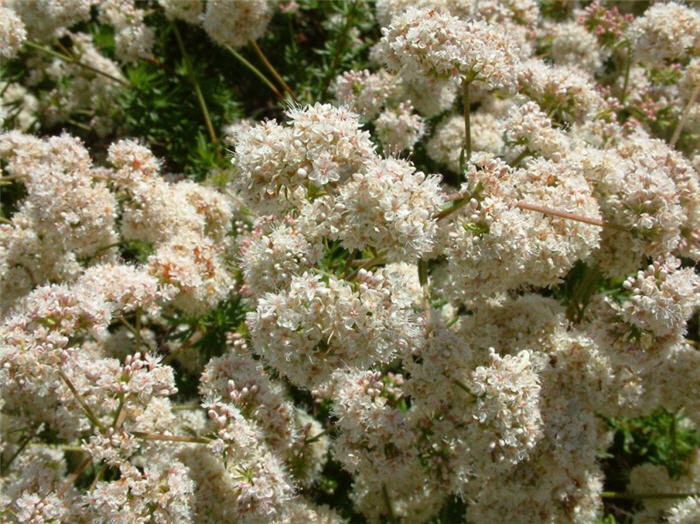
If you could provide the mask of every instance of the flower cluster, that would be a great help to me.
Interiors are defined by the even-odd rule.
[[[24,522],[408,522],[607,522],[618,508],[605,501],[613,484],[640,503],[626,506],[640,522],[694,522],[700,520],[700,360],[698,328],[700,237],[700,15],[696,7],[671,1],[608,8],[598,1],[396,0],[341,2],[254,0],[0,0],[0,519]],[[191,129],[185,116],[164,130],[157,109],[187,89],[206,133],[191,133],[196,152],[174,161],[179,144],[159,138]],[[645,435],[633,467],[600,458],[607,452],[629,454],[636,440],[630,418],[651,416],[673,421]],[[204,80],[225,55],[251,74],[232,91],[242,99],[227,100],[228,70]],[[308,53],[321,60],[306,71],[289,62]],[[145,109],[133,98],[155,94],[159,103]],[[621,423],[625,427],[623,451],[612,432]],[[261,48],[281,44],[268,59]]]

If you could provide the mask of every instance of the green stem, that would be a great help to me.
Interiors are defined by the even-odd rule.
[[[382,492],[385,504],[387,508],[388,517],[388,521],[394,523],[392,522],[397,522],[388,492],[385,483],[382,486]]]
[[[385,261],[384,257],[380,256],[375,257],[370,259],[357,268],[349,275],[344,279],[349,281],[354,279],[360,271],[360,270],[367,269],[374,266],[384,263]]]
[[[72,64],[90,71],[110,79],[126,87],[130,85],[129,83],[121,79],[87,64],[80,62],[77,58],[57,52],[49,48],[28,40],[27,39],[24,43],[27,47],[35,49],[60,59],[68,63]]]
[[[268,59],[259,46],[256,41],[252,41],[252,46],[258,56],[287,93],[290,95],[295,102],[299,102],[294,92],[281,76]]]
[[[9,458],[7,464],[2,464],[2,468],[0,470],[0,474],[4,474],[5,471],[7,471],[16,458],[19,456],[29,443],[36,435],[38,428],[36,428],[28,435],[25,438],[13,455]]]
[[[434,216],[438,220],[442,220],[463,207],[468,203],[469,199],[467,198],[461,198],[454,201],[450,207],[439,212]]]
[[[246,59],[239,53],[229,46],[225,46],[228,51],[235,57],[247,68],[254,74],[264,83],[269,87],[278,98],[283,99],[284,97],[278,89],[263,73],[250,62]]]
[[[222,161],[221,153],[218,140],[201,88],[192,68],[190,58],[186,51],[181,34],[175,22],[171,22],[172,27],[185,64],[187,76],[193,85],[198,102],[211,140],[215,148],[217,158]]]
[[[30,447],[35,448],[43,448],[58,449],[63,451],[84,453],[85,451],[80,445],[60,444],[49,443],[39,442],[30,444]]]
[[[517,167],[521,163],[523,159],[530,155],[531,153],[527,147],[511,162],[512,167]]]
[[[347,42],[347,37],[353,24],[355,11],[355,2],[352,2],[345,14],[344,24],[342,28],[337,34],[340,35],[339,39],[334,43],[332,60],[330,68],[325,71],[326,77],[323,88],[322,94],[322,98],[325,99],[334,77],[340,62],[340,58],[341,54],[345,49]],[[347,3],[343,4],[347,7]]]
[[[317,441],[322,437],[328,433],[328,430],[324,430],[322,431],[316,435],[305,440],[304,443],[306,445],[313,443]]]
[[[77,121],[73,119],[69,119],[68,118],[67,123],[72,125],[87,132],[91,132],[92,130],[90,127],[83,123]]]
[[[462,82],[462,99],[464,119],[465,129],[465,141],[464,145],[466,160],[467,164],[470,161],[472,149],[470,122],[470,88],[471,80],[465,76]]]
[[[669,143],[671,147],[675,147],[688,117],[690,110],[695,103],[697,99],[700,94],[700,83],[698,83],[691,95],[687,105],[684,109],[680,119],[675,129],[672,137]]]
[[[140,339],[139,330],[132,326],[124,316],[120,315],[118,318],[123,324],[127,329],[127,330],[131,332],[137,340],[142,340]],[[149,350],[154,351],[154,348],[150,347],[145,341],[141,341],[142,344],[146,345]]]
[[[135,339],[136,347],[137,351],[140,351],[141,345],[141,308],[137,306],[135,313],[136,317],[135,318],[135,327],[136,333],[135,332],[136,341]]]
[[[96,427],[102,431],[106,430],[104,426],[92,410],[87,404],[63,370],[59,369],[58,372],[59,375],[66,385],[73,394],[81,406],[86,415],[92,424]]]
[[[670,426],[669,431],[671,443],[672,450],[672,454],[671,456],[674,467],[677,463],[678,456],[677,455],[677,412],[673,412]]]
[[[611,227],[616,228],[616,226],[611,224],[606,223],[599,219],[588,217],[541,206],[524,202],[518,202],[515,206],[521,209],[532,211],[554,216],[574,221],[576,221],[600,227]]]
[[[194,437],[188,436],[168,435],[154,434],[145,432],[133,431],[131,433],[134,437],[139,438],[144,440],[178,442],[208,444],[212,440],[205,437]]]
[[[107,466],[106,464],[102,464],[96,474],[95,477],[92,482],[88,489],[88,492],[92,492],[95,487],[99,481],[100,481],[106,470]]]
[[[465,384],[460,381],[456,379],[453,379],[453,382],[458,388],[472,396],[474,398],[478,398],[478,395],[474,394]]]
[[[629,86],[629,82],[632,59],[632,49],[630,44],[628,42],[627,47],[626,61],[625,66],[625,75],[624,79],[622,92],[620,98],[620,103],[624,104],[627,95],[627,91]]]
[[[70,476],[69,476],[61,487],[56,493],[56,497],[60,499],[75,481],[80,475],[85,468],[89,465],[92,460],[92,458],[89,454]]]
[[[700,496],[699,492],[693,493],[626,493],[607,491],[603,491],[601,495],[603,499],[617,499],[626,500],[649,499],[671,499],[691,497],[696,497]]]

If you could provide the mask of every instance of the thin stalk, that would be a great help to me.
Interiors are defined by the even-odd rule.
[[[598,226],[599,227],[608,227],[625,231],[625,229],[620,226],[603,221],[599,219],[562,211],[534,204],[523,202],[518,202],[515,206],[521,209],[533,211],[558,217],[589,224]]]
[[[453,379],[453,383],[460,389],[470,395],[474,398],[478,398],[478,396],[471,391],[465,384],[460,381],[456,379]]]
[[[687,105],[684,109],[680,119],[675,129],[672,137],[670,141],[671,147],[675,147],[678,140],[685,124],[687,120],[690,110],[695,103],[697,99],[700,94],[700,83],[698,83],[691,95]]]
[[[177,348],[164,357],[161,364],[168,365],[179,353],[197,343],[204,335],[201,331],[197,330],[185,341]]]
[[[382,492],[385,504],[387,508],[388,518],[389,522],[397,522],[397,521],[391,502],[385,483],[382,486]]]
[[[140,335],[138,335],[139,331],[133,326],[132,326],[124,316],[120,315],[118,318],[123,324],[127,329],[129,331],[134,335],[137,340],[140,340]],[[154,350],[154,348],[153,348],[144,341],[140,342],[147,346],[149,350]]]
[[[669,430],[672,450],[672,462],[675,466],[678,460],[677,445],[677,412],[674,412],[673,415]]]
[[[632,59],[632,50],[631,45],[628,41],[627,47],[627,51],[625,65],[625,73],[623,85],[622,92],[620,96],[620,103],[624,104],[627,95],[627,91],[629,86],[629,82]]]
[[[96,474],[88,489],[88,492],[92,492],[95,487],[99,481],[100,481],[106,470],[107,466],[106,464],[102,464]]]
[[[59,375],[78,401],[86,415],[92,424],[98,428],[103,431],[106,430],[104,426],[92,410],[87,404],[70,380],[63,370],[59,369],[58,371]]]
[[[135,321],[135,328],[136,332],[135,334],[136,340],[135,342],[137,351],[140,351],[141,345],[141,308],[137,306],[135,313],[136,314]]]
[[[462,83],[462,99],[465,130],[465,143],[464,143],[466,162],[470,161],[472,149],[470,125],[470,88],[471,80],[464,76]]]
[[[696,497],[700,496],[700,492],[690,493],[627,493],[607,491],[603,491],[601,497],[607,499],[635,500],[640,499],[670,499],[692,497]]]
[[[70,475],[59,489],[56,494],[56,498],[61,498],[70,487],[80,475],[83,471],[90,463],[92,461],[92,457],[89,454],[81,463],[74,472]]]
[[[130,432],[134,437],[139,438],[144,440],[178,442],[208,444],[212,440],[205,437],[193,437],[189,436],[167,435],[157,434],[135,431]]]
[[[512,167],[516,167],[521,163],[523,159],[530,155],[531,153],[527,147],[511,162]]]
[[[353,261],[356,259],[358,253],[357,250],[353,250],[349,255],[345,263],[341,274],[343,275],[347,274],[347,273],[351,266]]]
[[[172,22],[171,24],[181,53],[186,67],[187,75],[194,88],[197,99],[211,140],[215,148],[217,158],[221,161],[222,159],[219,145],[219,141],[214,128],[201,88],[192,68],[190,58],[186,51],[182,37],[176,23]]]
[[[292,98],[295,102],[299,102],[294,92],[281,76],[268,59],[259,46],[256,41],[252,41],[252,46],[259,58],[260,58],[267,68],[284,89]]]
[[[357,268],[349,275],[344,280],[350,280],[354,279],[361,270],[366,269],[381,264],[385,262],[384,257],[380,256],[375,257],[370,259]]]
[[[121,394],[118,407],[111,427],[115,429],[119,429],[123,423],[126,417],[126,410],[124,409],[126,401],[126,398],[124,394]]]
[[[4,176],[0,177],[1,182],[2,181],[8,181],[23,180],[29,178],[28,176],[24,175],[6,175],[8,176]]]
[[[229,46],[225,46],[228,51],[232,53],[234,57],[235,57],[264,83],[269,87],[278,98],[283,99],[285,98],[275,85],[257,68],[250,62],[246,59],[239,53]]]
[[[49,48],[28,40],[25,40],[24,44],[28,47],[38,50],[62,60],[66,62],[80,67],[105,77],[110,79],[128,88],[130,84],[122,79],[121,79],[87,64],[81,62],[75,57],[57,52]]]
[[[28,267],[20,263],[15,264],[16,267],[20,267],[25,270],[25,271],[29,277],[32,284],[32,287],[36,287],[38,284],[38,282],[33,273]]]
[[[202,407],[200,404],[192,403],[191,404],[187,404],[173,405],[172,408],[173,411],[197,410],[202,409]]]
[[[467,204],[469,200],[463,197],[458,199],[454,200],[452,206],[437,213],[434,218],[438,220],[442,220],[463,207]]]
[[[331,85],[337,69],[339,65],[341,53],[344,51],[347,44],[347,37],[354,23],[355,3],[351,3],[347,11],[342,29],[338,33],[340,36],[338,40],[334,43],[332,59],[330,68],[326,70],[326,78],[324,84],[321,98],[325,98]],[[347,2],[343,4],[347,7]]]
[[[35,448],[43,448],[58,449],[63,451],[84,453],[85,451],[82,447],[78,445],[62,444],[56,444],[40,442],[29,444],[30,447]]]
[[[36,428],[28,435],[25,438],[13,455],[9,458],[7,464],[3,464],[0,473],[3,473],[8,470],[11,465],[14,461],[22,452],[36,435],[38,428]]]
[[[314,436],[304,440],[305,445],[313,443],[317,441],[322,437],[328,433],[328,431],[326,430],[321,431],[321,432]]]
[[[72,119],[68,119],[67,122],[72,125],[81,129],[88,132],[93,131],[90,127],[85,124]]]

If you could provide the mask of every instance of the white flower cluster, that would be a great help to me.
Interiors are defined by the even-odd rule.
[[[0,5],[0,56],[3,59],[13,58],[17,54],[23,43],[26,37],[26,30],[22,21],[13,10]]]
[[[628,29],[637,60],[661,63],[665,60],[670,60],[682,58],[690,48],[700,53],[700,14],[695,10],[679,3],[673,2],[666,2],[653,5],[640,17],[633,22]]]
[[[391,19],[391,25],[383,30],[383,36],[376,51],[376,57],[390,69],[409,81],[416,79],[420,82],[427,78],[437,81],[448,82],[464,76],[471,80],[480,80],[491,88],[512,89],[516,81],[515,70],[519,60],[517,51],[508,37],[495,26],[481,21],[467,22],[438,10],[410,8]]]
[[[413,314],[409,303],[397,300],[401,295],[392,291],[392,282],[382,276],[359,270],[356,290],[348,283],[330,276],[325,283],[321,276],[308,273],[293,277],[287,291],[262,295],[255,313],[251,313],[248,320],[254,347],[294,384],[311,388],[328,379],[332,371],[340,367],[366,367],[376,362],[388,362],[404,350],[418,331],[418,323]]]
[[[208,0],[202,21],[202,25],[204,29],[214,41],[223,46],[229,46],[235,48],[245,45],[250,41],[254,41],[264,34],[274,12],[276,0]],[[178,5],[182,2],[170,2]],[[182,5],[177,8],[183,9]]]

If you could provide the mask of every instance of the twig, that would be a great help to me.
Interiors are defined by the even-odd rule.
[[[470,161],[472,149],[470,123],[470,92],[469,94],[471,80],[464,76],[462,83],[462,95],[463,113],[465,128],[465,141],[464,146],[465,148],[466,162]]]
[[[70,487],[80,475],[83,471],[90,463],[92,461],[92,457],[89,454],[81,463],[74,472],[70,475],[59,489],[56,494],[56,498],[61,498]]]
[[[687,105],[686,106],[677,125],[669,144],[674,148],[680,136],[680,135],[689,115],[690,109],[695,103],[697,99],[700,94],[700,81],[692,93]]]
[[[518,202],[515,206],[521,209],[533,211],[558,217],[589,224],[604,228],[607,227],[625,231],[626,229],[615,224],[609,223],[599,219],[558,210],[539,205],[522,202]]]
[[[397,521],[391,502],[385,483],[382,486],[382,492],[385,504],[387,508],[388,517],[388,521],[393,523]]]
[[[468,198],[462,196],[452,200],[454,201],[453,205],[448,208],[441,211],[436,214],[434,218],[438,220],[442,220],[463,207],[469,202]]]
[[[474,398],[478,398],[478,395],[474,394],[465,384],[460,381],[456,379],[453,379],[453,382],[458,388],[472,396]]]
[[[632,59],[632,50],[631,45],[628,41],[627,46],[627,52],[625,64],[625,75],[623,85],[622,92],[620,96],[620,103],[624,104],[627,94],[629,83],[630,74]]]
[[[296,102],[298,102],[298,99],[293,91],[270,62],[259,46],[256,41],[252,41],[252,47],[268,69],[283,88],[292,98]]]
[[[211,442],[211,439],[204,437],[197,437],[173,435],[166,435],[135,431],[130,432],[134,437],[139,438],[144,440],[159,441],[181,442],[188,443],[196,443],[207,444]]]
[[[49,48],[28,40],[25,40],[24,44],[28,47],[38,50],[60,59],[66,62],[80,67],[110,79],[126,87],[131,86],[128,82],[80,61],[75,57],[57,52]]]
[[[525,148],[511,163],[512,167],[517,167],[522,161],[525,158],[531,154],[530,150],[526,147]]]
[[[305,445],[313,443],[317,441],[322,437],[328,433],[328,430],[324,430],[314,436],[304,440]]]
[[[231,53],[246,67],[252,72],[271,89],[276,96],[282,100],[285,98],[275,85],[257,68],[250,62],[246,59],[239,53],[230,46],[225,46],[227,50]]]
[[[86,415],[92,424],[98,428],[103,431],[106,429],[104,426],[84,400],[73,384],[63,370],[59,369],[58,371],[59,375],[78,401]]]
[[[96,474],[88,489],[88,492],[92,492],[95,487],[99,481],[100,481],[106,470],[107,466],[107,464],[102,464]]]
[[[0,181],[8,181],[23,180],[29,178],[28,176],[24,175],[8,175],[6,176],[2,176],[0,177]]]
[[[222,160],[218,137],[217,137],[201,88],[192,68],[190,58],[186,51],[181,34],[177,26],[176,22],[171,22],[172,27],[185,64],[187,76],[193,85],[198,102],[211,140],[215,148],[216,154],[220,162]]]
[[[370,259],[357,268],[344,279],[346,280],[350,280],[354,279],[361,270],[366,269],[381,264],[385,262],[384,257],[378,256]]]
[[[26,448],[29,443],[36,435],[38,431],[41,426],[37,426],[30,434],[25,437],[24,441],[20,444],[15,452],[8,460],[7,464],[2,464],[2,470],[0,470],[0,473],[7,471],[13,462],[22,452]]]
[[[700,492],[690,493],[627,493],[607,491],[603,491],[601,495],[602,498],[611,499],[633,500],[640,499],[668,499],[692,497],[696,497],[700,496]]]
[[[131,325],[128,321],[123,315],[119,315],[118,319],[122,322],[125,327],[132,333],[137,340],[141,340],[139,333],[135,327]],[[147,346],[150,351],[155,351],[146,341],[142,340],[141,343]]]

